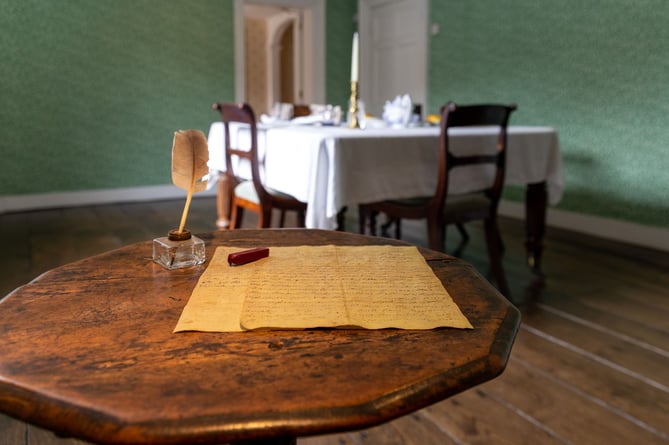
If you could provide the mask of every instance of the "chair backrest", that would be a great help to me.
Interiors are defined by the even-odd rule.
[[[221,120],[224,126],[224,131],[226,171],[226,175],[232,192],[234,188],[240,181],[239,175],[235,173],[235,166],[246,160],[250,165],[252,178],[256,191],[261,202],[265,202],[269,199],[269,193],[264,189],[261,173],[261,169],[258,152],[257,129],[255,114],[251,106],[246,103],[214,103],[213,108],[220,112]],[[248,132],[250,136],[250,142],[248,147],[240,147],[239,142],[240,138],[235,138],[235,146],[232,145],[231,128],[232,123],[242,124],[244,127],[238,130]]]
[[[507,137],[507,130],[510,114],[517,108],[515,104],[508,105],[492,104],[481,104],[460,106],[450,101],[441,108],[441,128],[439,144],[439,176],[437,188],[432,204],[441,212],[448,193],[448,186],[451,170],[458,167],[489,164],[494,167],[494,180],[482,190],[491,200],[492,205],[496,207],[501,196],[505,172]],[[453,152],[449,135],[449,129],[457,127],[471,127],[473,126],[490,126],[497,127],[496,147],[490,151],[490,147],[481,147],[481,152],[459,156]]]

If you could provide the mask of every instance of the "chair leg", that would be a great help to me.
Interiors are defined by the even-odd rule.
[[[444,230],[443,225],[436,222],[429,218],[427,219],[428,239],[430,249],[437,251],[444,251]]]
[[[369,212],[369,227],[370,235],[375,236],[377,235],[376,228],[377,222],[376,217],[377,219],[378,212],[374,211],[370,211],[372,212]]]
[[[268,228],[271,226],[271,222],[272,208],[270,207],[268,208],[261,208],[259,212],[259,215],[258,228]]]
[[[441,237],[443,248],[443,252],[446,252],[447,234],[447,224],[441,224],[439,228],[439,229],[441,233]]]
[[[381,236],[390,237],[388,230],[390,226],[395,225],[395,239],[401,239],[401,219],[393,217],[387,217],[386,222],[381,225]]]
[[[460,223],[453,223],[460,234],[460,240],[456,247],[450,254],[456,257],[461,258],[464,250],[469,240],[469,236],[464,224]],[[447,233],[446,225],[444,228],[444,232]]]
[[[498,235],[500,235],[498,238],[499,248],[501,253],[503,254],[505,251],[505,246],[501,237],[501,235],[498,230]]]
[[[388,216],[386,216],[386,220],[385,222],[381,224],[380,229],[381,236],[390,238],[389,237],[391,236],[388,234],[388,228],[394,224],[395,219]]]
[[[229,227],[230,230],[241,227],[244,213],[244,208],[240,207],[234,201],[231,206],[231,211]]]
[[[506,278],[503,267],[501,255],[501,242],[500,244],[501,237],[497,223],[496,218],[490,218],[485,220],[484,224],[486,241],[490,265],[499,290],[507,299],[511,300],[511,295]]]
[[[365,234],[366,232],[367,214],[368,212],[366,207],[362,205],[358,205],[358,217],[359,233],[361,234]]]
[[[464,224],[460,223],[458,223],[457,222],[456,227],[461,236],[465,242],[469,240],[469,236]]]
[[[229,179],[224,172],[219,172],[219,178],[217,182],[217,193],[216,197],[217,211],[217,219],[216,224],[219,229],[228,229],[231,221],[230,219],[231,203],[231,194],[229,184]]]

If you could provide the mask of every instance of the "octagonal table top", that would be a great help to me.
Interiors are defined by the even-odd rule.
[[[326,329],[259,331],[237,333],[171,332],[207,264],[169,272],[153,262],[151,241],[145,241],[53,269],[0,300],[0,411],[63,435],[100,443],[165,444],[220,443],[291,438],[371,427],[429,405],[497,376],[505,367],[520,321],[520,312],[466,262],[436,251],[419,250],[475,329],[398,330]],[[219,245],[407,245],[399,241],[334,231],[301,229],[230,230],[198,235],[205,240],[208,260]]]

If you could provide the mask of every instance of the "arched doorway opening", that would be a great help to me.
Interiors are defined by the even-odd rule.
[[[235,68],[236,100],[250,102],[257,114],[268,112],[274,102],[323,103],[325,98],[324,49],[324,0],[235,0]]]

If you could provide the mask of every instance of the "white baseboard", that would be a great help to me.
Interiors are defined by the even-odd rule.
[[[184,191],[172,185],[158,185],[141,187],[37,194],[6,196],[0,196],[0,213],[75,206],[107,204],[121,202],[136,202],[184,198]],[[669,252],[669,229],[648,226],[612,219],[549,208],[547,212],[547,226],[564,229],[597,237],[618,241]],[[524,204],[510,201],[501,201],[499,210],[501,215],[524,219]],[[198,193],[198,196],[215,196],[217,190],[214,188]]]
[[[617,220],[551,208],[547,209],[546,223],[548,227],[555,227],[606,239],[618,241],[663,251],[669,252],[669,229],[649,226]],[[523,203],[501,201],[499,209],[500,215],[523,219],[525,211]]]
[[[167,199],[176,199],[185,197],[184,191],[172,185],[159,185],[127,188],[79,191],[7,196],[0,196],[0,213],[64,207],[74,207],[78,206],[107,204],[121,202],[138,202]],[[198,193],[198,196],[214,196],[216,192],[215,188]]]

